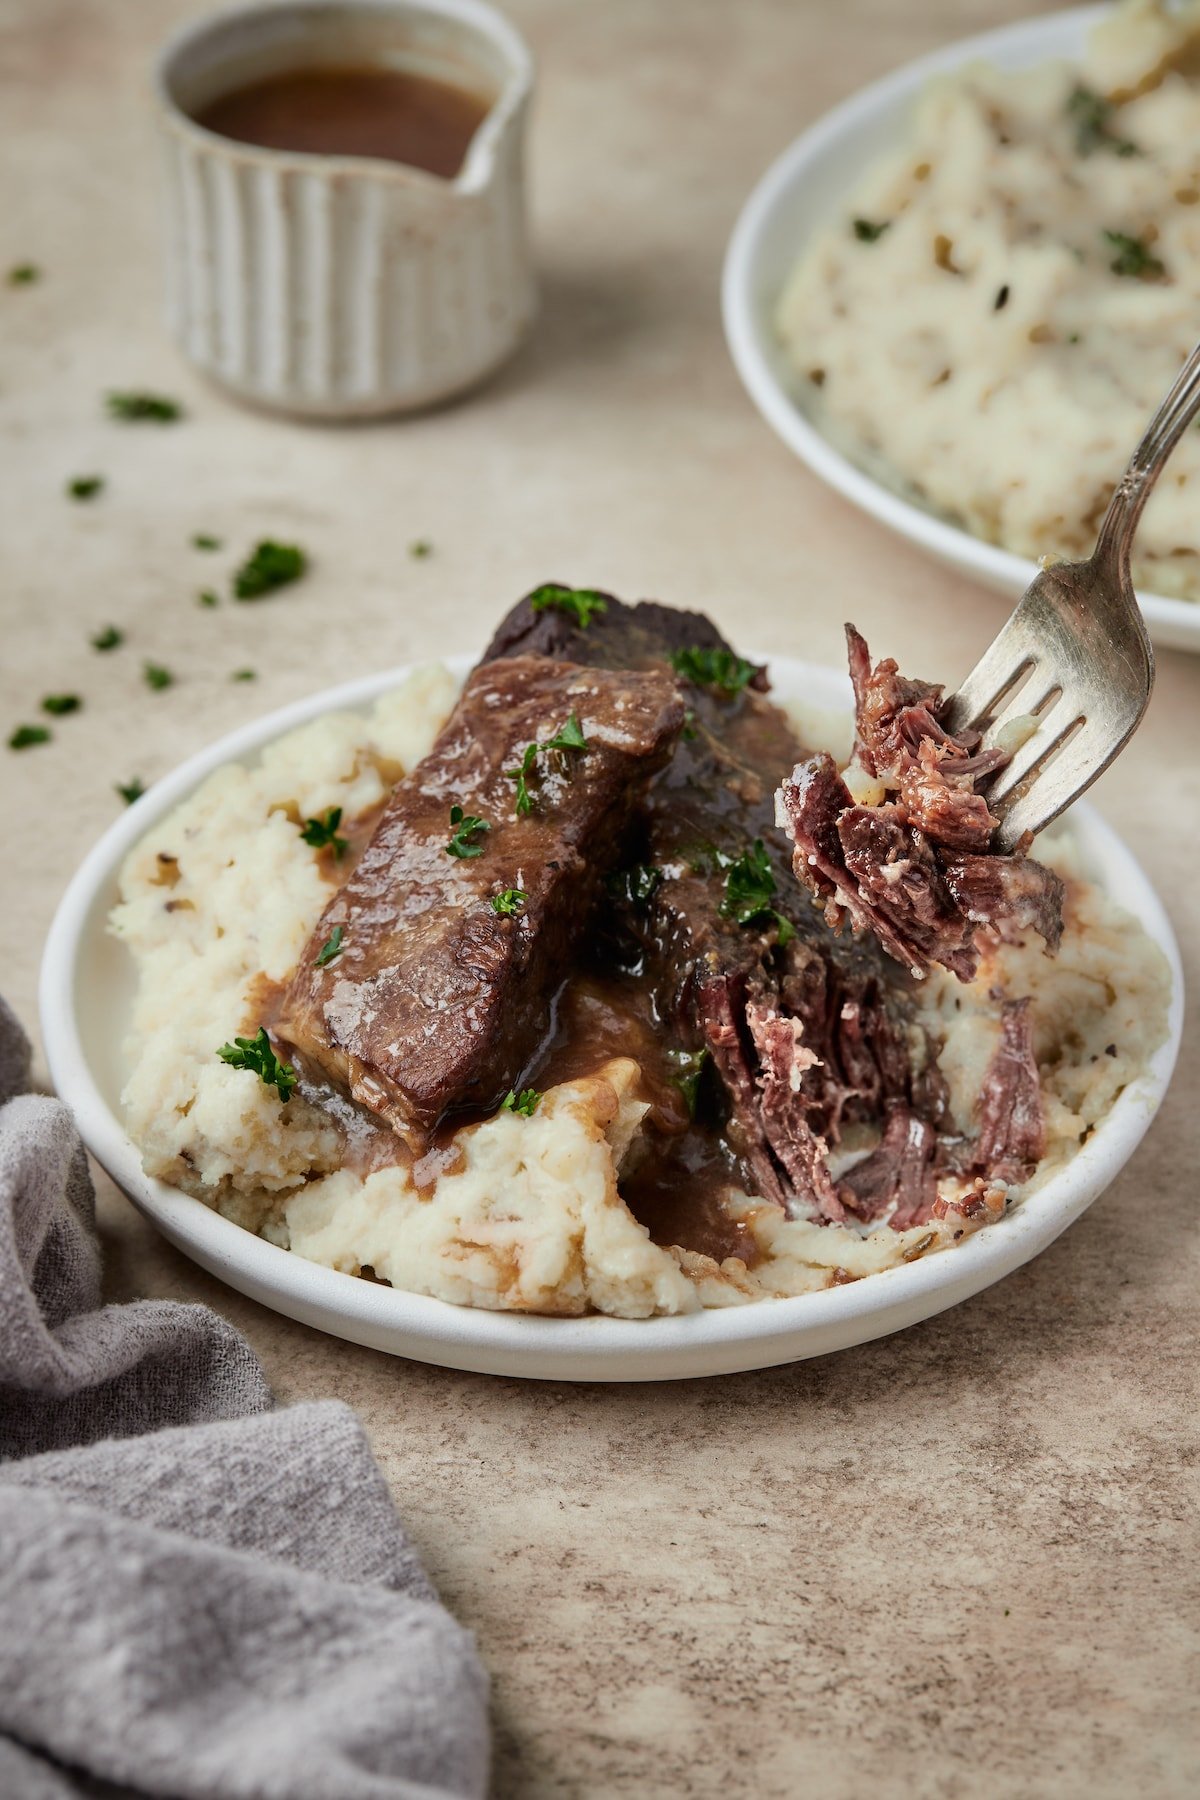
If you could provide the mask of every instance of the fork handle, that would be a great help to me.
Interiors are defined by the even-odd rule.
[[[1100,528],[1093,561],[1110,563],[1124,587],[1128,585],[1131,543],[1138,521],[1160,471],[1185,430],[1200,411],[1200,343],[1185,360],[1177,378],[1148,427],[1113,494]]]

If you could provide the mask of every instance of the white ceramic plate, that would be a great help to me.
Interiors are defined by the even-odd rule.
[[[797,397],[800,385],[775,336],[771,322],[775,303],[806,239],[840,209],[869,166],[901,142],[914,101],[931,77],[980,58],[1004,69],[1020,69],[1054,59],[1078,60],[1088,31],[1108,9],[1094,5],[1041,17],[958,43],[912,63],[855,95],[812,126],[771,166],[750,197],[738,221],[727,252],[723,280],[723,308],[726,337],[739,374],[753,401],[778,434],[818,476],[870,515],[962,573],[1014,598],[1022,593],[1037,570],[1033,562],[984,542],[893,492],[856,467],[807,418]],[[1159,645],[1200,651],[1200,604],[1146,593],[1139,596],[1152,638]]]
[[[418,1360],[489,1373],[551,1379],[632,1381],[708,1375],[766,1366],[833,1351],[900,1329],[965,1299],[1028,1261],[1077,1218],[1113,1178],[1140,1140],[1162,1099],[1175,1061],[1182,1019],[1182,978],[1172,930],[1152,889],[1125,847],[1088,807],[1076,808],[1074,826],[1088,866],[1120,903],[1139,916],[1169,958],[1174,974],[1170,1035],[1145,1075],[1129,1087],[1074,1160],[1022,1206],[952,1250],[859,1281],[805,1296],[638,1322],[598,1316],[564,1320],[476,1311],[378,1285],[310,1263],[248,1233],[188,1195],[146,1176],[120,1116],[119,1095],[127,1074],[121,1048],[134,987],[132,959],[105,928],[122,860],[137,841],[220,764],[253,757],[271,740],[329,710],[367,706],[408,673],[397,669],[315,695],[228,735],[159,782],[110,828],[85,861],[64,896],[47,940],[41,980],[42,1029],[51,1073],[91,1152],[131,1199],[179,1249],[229,1285],[288,1316],[355,1342]],[[845,712],[850,704],[849,681],[831,670],[779,659],[770,666],[778,695]]]

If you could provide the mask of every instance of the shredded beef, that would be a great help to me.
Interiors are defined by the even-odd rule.
[[[941,721],[942,688],[902,677],[890,658],[872,668],[866,642],[848,625],[849,662],[856,703],[856,733],[852,763],[864,778],[880,783],[886,796],[879,804],[858,804],[828,755],[800,759],[777,792],[776,820],[793,837],[793,872],[824,904],[826,922],[836,931],[848,916],[855,933],[872,932],[886,951],[919,978],[936,962],[968,982],[981,961],[979,938],[1015,940],[1037,931],[1052,953],[1061,939],[1063,886],[1056,874],[1027,857],[993,854],[989,847],[996,822],[979,787],[1009,760],[1003,751],[981,751],[978,732],[949,733]]]
[[[1028,998],[1004,1002],[1000,1040],[987,1069],[980,1094],[980,1131],[974,1147],[974,1162],[978,1171],[1010,1184],[1029,1179],[1045,1150],[1045,1126],[1037,1065],[1032,1048],[1032,1022]]]

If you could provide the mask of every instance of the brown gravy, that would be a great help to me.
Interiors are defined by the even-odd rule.
[[[458,174],[471,140],[491,106],[491,100],[475,92],[405,70],[377,67],[300,69],[268,77],[223,95],[194,114],[197,124],[228,139],[273,149],[334,156],[378,158],[415,167],[449,180]]]

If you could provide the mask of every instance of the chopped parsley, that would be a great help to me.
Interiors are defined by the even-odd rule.
[[[532,1116],[543,1096],[539,1091],[532,1088],[526,1088],[517,1093],[510,1089],[501,1104],[501,1110],[507,1110],[528,1117]]]
[[[477,816],[465,814],[461,805],[454,804],[450,810],[450,825],[456,829],[444,848],[446,854],[459,859],[470,859],[482,854],[484,845],[473,842],[474,837],[491,829],[489,823]]]
[[[639,907],[647,904],[664,880],[662,869],[649,865],[635,865],[629,868],[615,872],[608,877],[606,884],[609,893],[616,899]]]
[[[722,916],[744,926],[774,920],[778,930],[778,942],[783,948],[794,935],[794,927],[771,904],[776,891],[775,877],[762,839],[755,839],[752,847],[726,866],[725,895],[719,909]]]
[[[1109,265],[1112,272],[1118,275],[1150,280],[1163,277],[1166,273],[1165,263],[1151,253],[1142,239],[1126,234],[1105,229],[1102,234],[1104,238],[1118,253]]]
[[[526,747],[519,765],[514,768],[502,771],[506,777],[514,779],[517,784],[515,809],[518,816],[525,816],[532,811],[532,798],[528,792],[527,778],[533,767],[538,751],[538,743],[531,743]]]
[[[677,1050],[669,1052],[670,1058],[676,1065],[680,1073],[674,1077],[675,1083],[680,1089],[687,1108],[689,1119],[695,1120],[697,1105],[698,1091],[704,1067],[710,1059],[710,1051],[706,1046],[696,1052]]]
[[[212,535],[204,533],[195,533],[191,539],[191,546],[199,551],[210,552],[217,551],[222,548],[222,540]]]
[[[324,968],[341,953],[344,947],[344,936],[343,927],[339,924],[335,928],[314,960],[316,968]]]
[[[307,556],[299,546],[282,544],[269,540],[259,542],[251,555],[237,571],[234,577],[234,593],[237,600],[252,601],[282,586],[292,583],[303,575],[307,566]]]
[[[127,805],[131,805],[141,798],[146,790],[140,779],[135,776],[126,784],[114,784],[115,790],[123,799]]]
[[[429,540],[419,539],[409,543],[409,556],[416,560],[426,559],[431,556],[433,547]]]
[[[161,423],[176,422],[182,415],[182,409],[176,401],[144,391],[110,391],[106,397],[107,410],[113,418],[127,422],[147,421]]]
[[[504,917],[515,916],[522,910],[528,898],[527,891],[517,888],[509,888],[491,897],[490,904],[493,911],[498,915]]]
[[[200,591],[197,596],[197,604],[205,608],[216,608],[219,604],[219,598],[215,591],[210,589]]]
[[[249,682],[257,679],[257,671],[250,668],[245,668],[233,672],[230,677],[231,682]]]
[[[1122,157],[1139,155],[1138,146],[1130,141],[1121,139],[1110,127],[1114,106],[1108,99],[1079,83],[1073,90],[1067,101],[1067,117],[1075,126],[1075,144],[1077,152],[1085,157],[1097,150],[1107,150]]]
[[[35,284],[41,277],[41,270],[37,265],[30,263],[16,265],[10,268],[7,275],[7,282],[9,286],[22,286]]]
[[[348,845],[348,840],[337,835],[337,831],[342,819],[343,809],[339,807],[328,808],[323,818],[308,818],[300,829],[303,842],[316,849],[330,848],[336,860],[340,860]]]
[[[160,691],[172,685],[174,680],[173,674],[166,667],[146,660],[143,664],[143,678],[147,686],[156,691]]]
[[[892,221],[873,222],[867,219],[859,217],[853,220],[853,231],[855,238],[861,242],[870,243],[878,241],[890,228]]]
[[[528,786],[528,778],[533,770],[537,756],[543,751],[586,752],[588,744],[576,714],[572,711],[563,727],[551,738],[527,745],[518,766],[502,771],[507,777],[516,781],[517,787],[515,809],[518,816],[526,816],[532,811],[533,801]]]
[[[8,746],[11,750],[19,751],[51,740],[52,732],[44,726],[23,724],[17,727],[8,738]]]
[[[73,500],[86,501],[96,497],[105,487],[105,478],[98,475],[74,477],[67,484],[67,493]]]
[[[93,636],[90,641],[93,648],[101,652],[107,652],[121,645],[124,640],[122,631],[111,625],[104,628]]]
[[[537,747],[542,750],[557,750],[586,752],[588,745],[576,714],[571,712],[566,723],[555,736],[543,742]]]
[[[265,1086],[275,1086],[281,1102],[286,1103],[297,1080],[296,1072],[290,1064],[278,1060],[271,1045],[265,1028],[260,1027],[256,1038],[236,1037],[232,1044],[226,1043],[218,1049],[217,1054],[221,1060],[233,1067],[257,1073]]]
[[[752,682],[758,672],[757,666],[727,650],[695,647],[686,647],[672,653],[669,659],[677,674],[694,685],[708,687],[727,697],[733,697]]]
[[[587,629],[594,616],[601,615],[607,610],[608,598],[595,590],[570,588],[558,583],[548,583],[538,587],[528,596],[532,611],[539,612],[552,609],[563,612],[581,629]]]
[[[693,741],[697,736],[697,730],[695,724],[695,711],[688,707],[685,712],[681,736],[684,741]]]
[[[41,706],[43,711],[52,716],[63,716],[79,710],[83,704],[81,698],[75,694],[49,694],[42,699]]]

